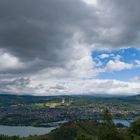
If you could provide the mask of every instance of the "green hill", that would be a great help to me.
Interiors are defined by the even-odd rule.
[[[96,138],[97,134],[98,123],[96,121],[92,120],[79,120],[75,121],[72,121],[62,125],[61,127],[56,129],[57,130],[54,130],[50,133],[46,135],[40,136],[36,136],[28,138],[26,139],[29,140],[33,140],[31,139],[36,140],[73,140],[77,137],[83,134],[88,137],[93,139],[94,140]]]

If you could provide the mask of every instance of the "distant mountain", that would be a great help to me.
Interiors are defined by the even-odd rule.
[[[8,106],[13,105],[22,104],[26,105],[25,104],[29,105],[30,104],[41,103],[52,102],[50,101],[60,102],[62,98],[64,98],[68,100],[70,98],[76,102],[78,105],[79,101],[81,103],[85,103],[86,101],[86,104],[90,103],[96,100],[109,101],[115,100],[115,101],[117,100],[122,101],[135,103],[134,102],[138,103],[140,100],[140,95],[132,96],[126,96],[128,97],[120,96],[99,96],[93,95],[95,96],[89,95],[84,95],[68,96],[39,96],[23,95],[14,95],[4,94],[0,94],[0,106]]]
[[[48,100],[52,100],[54,97],[49,96],[51,97],[38,96],[24,95],[19,96],[21,95],[15,95],[1,94],[0,97],[0,106],[7,106],[19,104],[27,104],[40,103],[44,103]]]

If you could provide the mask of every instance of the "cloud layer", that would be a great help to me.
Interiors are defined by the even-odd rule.
[[[134,47],[139,49],[140,43],[140,18],[139,20],[140,11],[139,6],[140,2],[137,0],[131,1],[133,0],[92,0],[47,0],[26,0],[22,1],[16,0],[0,0],[0,76],[2,80],[0,82],[1,87],[6,87],[1,89],[2,92],[6,90],[9,92],[36,94],[43,94],[47,95],[52,94],[66,94],[99,93],[103,92],[112,94],[116,93],[140,93],[139,89],[137,86],[138,82],[123,83],[122,81],[118,81],[114,79],[114,81],[109,80],[105,81],[104,79],[97,80],[94,78],[102,72],[109,72],[120,71],[126,69],[131,69],[135,67],[139,67],[138,62],[140,61],[130,63],[122,62],[119,57],[118,60],[110,60],[105,66],[99,67],[103,64],[100,61],[100,66],[97,64],[92,55],[93,51],[108,50],[106,51],[116,50],[122,48]],[[99,55],[101,59],[109,58],[108,54]],[[111,85],[106,90],[101,85]],[[113,91],[114,86],[118,86],[118,90]],[[25,81],[26,84],[18,84]],[[120,85],[126,85],[125,88]],[[91,79],[93,80],[86,80]]]

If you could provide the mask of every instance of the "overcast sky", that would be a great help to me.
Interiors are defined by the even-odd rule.
[[[41,95],[54,95],[93,94],[133,95],[140,94],[140,14],[140,0],[0,0],[0,93],[24,94]]]

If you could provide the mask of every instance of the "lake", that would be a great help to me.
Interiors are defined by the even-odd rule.
[[[0,134],[11,136],[15,136],[26,137],[30,135],[40,135],[47,134],[53,130],[57,128],[55,127],[38,127],[24,126],[6,126],[0,125]]]
[[[131,126],[129,125],[134,121],[130,120],[120,119],[115,119],[113,120],[114,124],[116,124],[120,123],[127,127]]]
[[[134,120],[121,119],[113,119],[113,121],[115,125],[119,123],[127,127],[131,126],[130,125],[133,121]],[[99,120],[99,122],[102,122],[104,120]]]

